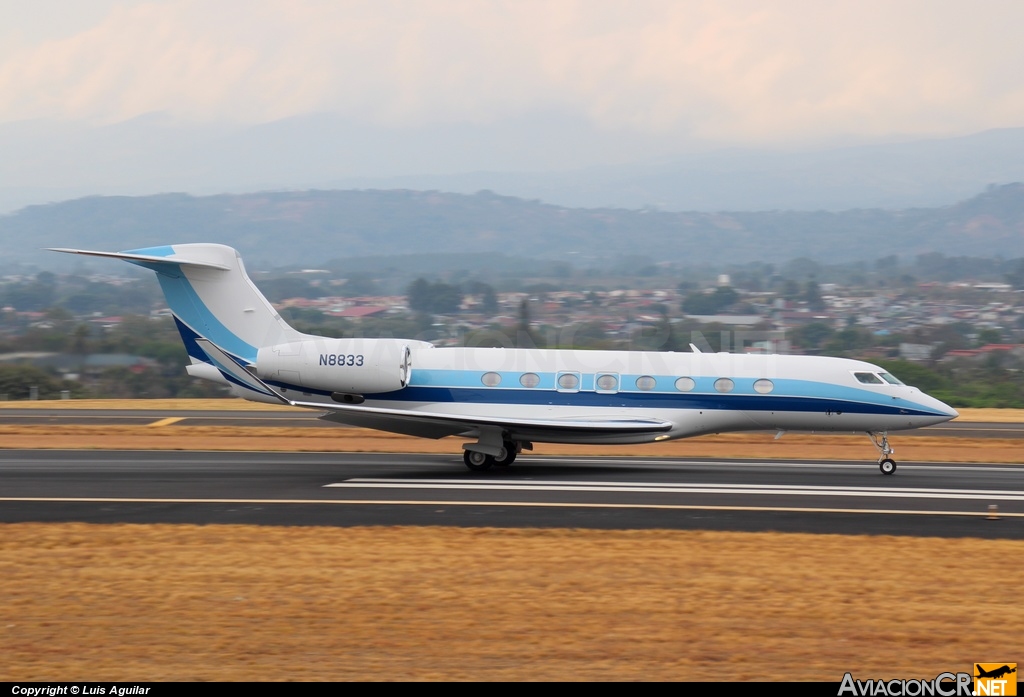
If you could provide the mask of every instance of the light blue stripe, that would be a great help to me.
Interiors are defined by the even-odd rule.
[[[527,389],[540,390],[547,389],[551,390],[555,389],[555,372],[517,371],[473,371],[451,370],[435,370],[419,369],[413,366],[410,386],[431,387],[452,387],[475,388],[483,386],[482,377],[485,373],[497,373],[501,378],[499,386],[505,389]],[[536,387],[528,388],[522,386],[520,379],[523,375],[532,372],[540,377],[540,382]]]
[[[174,247],[168,245],[124,251],[125,254],[134,254],[147,256],[168,257],[175,254]]]

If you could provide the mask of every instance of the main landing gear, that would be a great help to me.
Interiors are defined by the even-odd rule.
[[[868,435],[880,453],[879,462],[880,471],[885,475],[891,475],[896,471],[897,467],[896,463],[890,456],[895,450],[888,444],[887,432],[875,433],[877,432],[868,432]]]
[[[484,471],[489,469],[493,466],[504,467],[509,467],[514,461],[521,446],[516,442],[505,440],[502,444],[499,454],[496,457],[479,451],[467,450],[464,451],[464,463],[471,471]]]

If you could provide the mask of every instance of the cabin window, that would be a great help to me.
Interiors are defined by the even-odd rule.
[[[493,372],[488,372],[483,374],[481,378],[481,382],[486,386],[490,387],[494,387],[500,384],[501,378],[500,374]]]
[[[753,384],[754,390],[761,394],[767,394],[773,391],[774,385],[772,381],[768,379],[758,379]]]
[[[560,373],[557,378],[557,383],[559,391],[578,391],[580,381],[579,374],[575,373]]]
[[[880,377],[888,383],[894,385],[903,385],[904,383],[894,376],[888,373],[884,372],[880,373]]]
[[[522,386],[529,388],[533,388],[537,386],[540,382],[540,378],[537,374],[533,373],[524,373],[520,378],[520,382]]]
[[[617,390],[618,386],[618,377],[613,374],[602,374],[597,377],[596,382],[597,391],[602,392],[613,392]]]
[[[689,377],[680,377],[675,382],[676,389],[682,392],[687,392],[692,391],[695,387],[695,381]]]
[[[639,390],[648,391],[653,390],[656,385],[656,379],[650,376],[642,376],[636,379],[636,386]]]
[[[878,376],[873,373],[863,372],[857,372],[853,374],[859,382],[865,384],[886,384]]]
[[[724,393],[731,392],[734,388],[734,384],[733,380],[726,378],[718,378],[714,384],[714,388],[718,391]]]

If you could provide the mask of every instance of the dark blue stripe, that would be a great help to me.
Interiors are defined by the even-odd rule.
[[[198,345],[195,340],[202,337],[182,322],[174,314],[174,321],[189,356],[203,362],[210,362],[209,358]]]

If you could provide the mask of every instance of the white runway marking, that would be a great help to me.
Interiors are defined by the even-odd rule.
[[[534,483],[517,480],[454,480],[353,478],[344,482],[328,484],[324,488],[429,489],[498,491],[556,491],[581,492],[727,494],[870,497],[1018,501],[1024,501],[1024,491],[962,490],[880,487],[841,487],[806,485],[676,484],[619,482],[593,482],[585,484],[569,481],[549,481]]]
[[[650,459],[630,458],[577,458],[569,456],[560,457],[521,457],[516,460],[517,464],[555,465],[559,464],[636,465],[662,466],[669,465],[730,467],[741,468],[769,468],[860,469],[878,470],[878,462],[848,463],[806,461],[802,462],[744,460],[719,461],[707,460],[690,460],[675,458]],[[931,465],[898,462],[899,470],[954,471],[1001,471],[1022,472],[1024,466],[1011,463],[992,465],[955,464]]]

